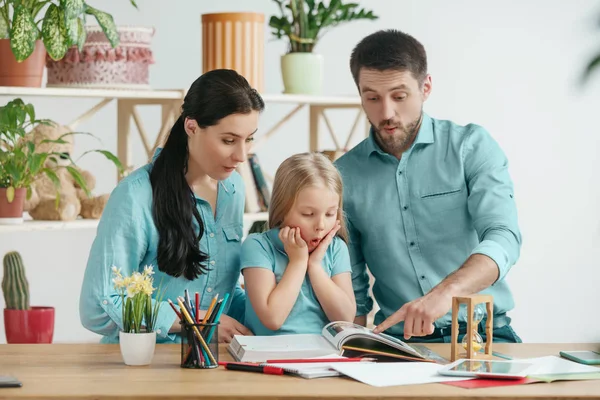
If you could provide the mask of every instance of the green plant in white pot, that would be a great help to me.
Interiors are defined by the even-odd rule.
[[[283,55],[281,61],[282,75],[285,88],[283,93],[308,94],[320,94],[323,80],[323,63],[322,56],[312,51],[327,29],[346,22],[363,19],[374,20],[379,19],[373,12],[360,9],[358,3],[344,3],[340,0],[331,0],[327,6],[323,1],[318,2],[314,0],[274,0],[278,5],[282,16],[271,16],[269,25],[273,30],[273,35],[279,39],[287,36],[290,46],[287,54]]]

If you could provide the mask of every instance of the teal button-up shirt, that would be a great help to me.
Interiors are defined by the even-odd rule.
[[[120,182],[111,194],[98,225],[97,235],[92,245],[82,285],[80,300],[80,319],[86,328],[103,336],[101,343],[118,343],[118,333],[122,328],[122,310],[120,296],[113,286],[111,266],[119,267],[124,277],[135,271],[142,272],[145,265],[152,265],[155,271],[154,280],[155,288],[161,284],[166,290],[157,320],[157,343],[181,342],[180,334],[168,334],[170,328],[178,318],[166,300],[171,299],[177,306],[177,296],[183,296],[186,288],[192,297],[198,291],[201,298],[201,309],[207,309],[213,297],[218,293],[220,298],[230,292],[230,299],[224,310],[226,314],[244,323],[245,293],[239,284],[240,270],[239,257],[243,232],[243,219],[245,191],[241,176],[235,172],[226,180],[219,182],[216,209],[216,221],[208,202],[196,196],[197,207],[205,226],[205,232],[200,241],[200,249],[209,255],[208,267],[212,270],[192,282],[183,277],[176,278],[159,271],[157,264],[158,233],[152,217],[152,189],[149,175],[151,163],[132,173]]]
[[[289,315],[279,330],[275,331],[268,329],[263,325],[252,307],[249,297],[246,298],[246,325],[257,335],[305,334],[309,333],[320,334],[323,328],[329,321],[319,302],[313,289],[307,273],[297,299]],[[277,283],[281,280],[289,262],[283,243],[279,238],[279,228],[274,228],[266,232],[250,234],[242,246],[241,257],[241,270],[248,268],[264,268],[273,272]],[[351,267],[348,248],[345,242],[336,235],[326,251],[321,265],[330,277],[345,272],[351,272]]]
[[[414,144],[403,154],[401,160],[382,151],[374,139],[372,130],[370,136],[335,162],[344,181],[344,209],[347,216],[350,238],[349,245],[358,315],[364,315],[372,311],[373,301],[369,295],[369,279],[366,266],[374,277],[373,295],[380,308],[374,321],[377,325],[406,303],[423,296],[464,263],[469,256],[476,253],[488,256],[498,265],[499,278],[493,285],[480,293],[494,295],[494,314],[501,316],[514,307],[513,297],[504,278],[519,256],[521,241],[512,182],[509,175],[507,158],[495,140],[482,127],[472,124],[461,126],[448,121],[434,119],[425,114]],[[435,326],[439,328],[451,326],[451,310],[445,316],[436,321]],[[388,329],[390,334],[403,335],[403,322]],[[503,318],[496,318],[495,325],[503,323]]]

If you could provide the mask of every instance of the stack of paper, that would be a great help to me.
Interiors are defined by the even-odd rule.
[[[332,367],[339,363],[335,362],[300,362],[296,363],[292,362],[280,363],[263,363],[260,365],[265,365],[283,368],[287,372],[306,379],[340,376],[341,374]],[[334,354],[330,354],[322,357],[315,357],[314,360],[323,359],[342,359],[347,358]],[[354,363],[360,364],[371,363],[368,361],[360,361],[356,362],[339,362],[345,364]]]
[[[439,364],[426,362],[394,363],[370,363],[359,362],[355,363],[341,363],[333,364],[332,368],[343,374],[356,380],[372,386],[382,387],[387,386],[418,384],[453,381],[458,381],[472,379],[468,377],[452,377],[440,375],[438,371],[445,366]]]

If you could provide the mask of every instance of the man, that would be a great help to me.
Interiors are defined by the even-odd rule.
[[[426,53],[421,43],[403,32],[388,30],[377,32],[363,39],[353,50],[350,62],[351,71],[361,97],[364,110],[372,126],[369,137],[335,162],[344,180],[344,200],[350,237],[350,253],[353,266],[353,281],[357,305],[356,323],[366,325],[366,315],[373,309],[373,300],[368,296],[369,282],[366,266],[374,277],[373,294],[381,309],[375,316],[375,332],[385,332],[411,341],[451,342],[451,306],[453,297],[479,293],[492,295],[494,299],[493,341],[520,342],[505,313],[515,307],[505,276],[519,257],[521,242],[512,183],[504,153],[487,131],[475,124],[460,126],[452,122],[434,119],[423,112],[423,105],[431,93],[432,81],[427,71]],[[463,314],[459,333],[466,333],[466,320]],[[478,329],[483,333],[485,318]]]

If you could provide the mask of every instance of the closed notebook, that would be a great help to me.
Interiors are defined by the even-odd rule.
[[[285,372],[307,379],[341,376],[342,374],[332,368],[334,363],[330,362],[312,362],[308,363],[261,363],[261,365],[277,367],[284,369]],[[346,358],[335,354],[329,354],[322,357],[315,357],[315,359],[322,358],[339,358],[341,359]],[[360,361],[364,363],[368,361]]]

